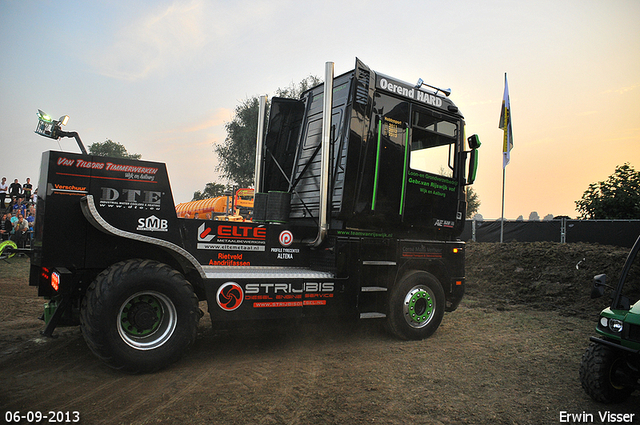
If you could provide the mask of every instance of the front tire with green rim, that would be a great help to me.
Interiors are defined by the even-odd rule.
[[[117,263],[100,273],[88,289],[81,308],[81,328],[85,339],[91,350],[111,367],[134,373],[144,373],[158,370],[178,360],[195,340],[199,314],[198,301],[191,286],[184,276],[167,265],[155,261],[135,259]]]
[[[435,276],[427,272],[415,270],[406,274],[392,290],[389,300],[389,308],[387,320],[387,326],[391,333],[399,338],[407,340],[420,340],[431,336],[439,326],[444,315],[445,301],[444,292],[440,283]]]

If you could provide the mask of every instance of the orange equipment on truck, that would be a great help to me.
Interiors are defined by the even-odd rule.
[[[243,188],[237,190],[233,198],[229,195],[222,196],[194,201],[178,204],[176,207],[176,212],[179,218],[192,218],[209,219],[229,221],[242,221],[251,220],[253,207],[254,189]]]

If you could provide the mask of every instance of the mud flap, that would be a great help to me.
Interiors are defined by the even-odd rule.
[[[48,337],[54,337],[53,332],[56,327],[60,321],[65,311],[70,304],[70,295],[62,295],[61,299],[47,323],[45,329],[41,331],[41,335]],[[46,320],[46,314],[45,316],[45,322]]]

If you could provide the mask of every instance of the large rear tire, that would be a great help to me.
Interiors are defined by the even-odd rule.
[[[421,340],[432,335],[440,325],[445,311],[445,297],[441,284],[435,276],[425,271],[414,270],[406,274],[392,290],[389,301],[387,320],[387,327],[391,333],[401,339],[408,340]]]
[[[189,282],[177,271],[165,264],[149,260],[134,259],[115,264],[100,273],[88,289],[81,307],[81,329],[88,346],[96,355],[113,368],[135,373],[144,373],[156,371],[178,360],[195,340],[199,318],[198,300]]]

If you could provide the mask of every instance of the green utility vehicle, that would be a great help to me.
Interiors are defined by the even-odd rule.
[[[640,301],[638,295],[640,285],[639,278],[640,260],[636,261],[640,247],[640,237],[638,237],[625,262],[617,286],[613,287],[607,284],[607,276],[603,274],[595,276],[591,297],[596,298],[603,296],[606,287],[612,290],[610,306],[602,311],[596,330],[600,337],[590,337],[591,343],[583,355],[580,370],[580,377],[583,388],[591,398],[598,402],[611,403],[621,402],[628,398],[635,390],[640,389]],[[629,296],[634,296],[635,304],[631,305]]]

